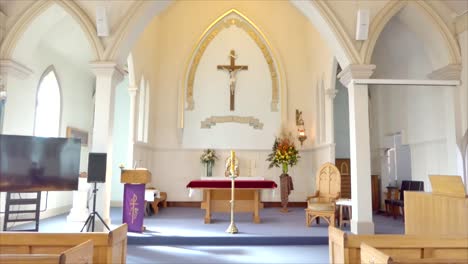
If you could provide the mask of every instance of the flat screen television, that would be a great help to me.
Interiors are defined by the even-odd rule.
[[[80,164],[80,140],[73,138],[49,138],[28,136],[8,135],[0,135],[0,191],[18,192],[39,191],[54,191],[77,190]]]

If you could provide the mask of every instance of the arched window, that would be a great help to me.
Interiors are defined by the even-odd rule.
[[[141,142],[145,141],[144,140],[144,136],[145,112],[145,107],[146,99],[145,101],[146,89],[146,85],[144,77],[143,76],[140,82],[139,96],[138,105],[138,135],[137,140]]]
[[[61,111],[61,98],[60,87],[56,75],[54,67],[50,65],[43,74],[40,80],[36,98],[35,120],[34,129],[34,136],[53,137],[58,137],[59,135]]]

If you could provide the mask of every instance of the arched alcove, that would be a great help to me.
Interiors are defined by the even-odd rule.
[[[193,110],[194,106],[194,101],[193,97],[194,89],[195,75],[200,62],[207,48],[213,40],[219,36],[219,34],[231,27],[235,27],[246,33],[255,43],[261,51],[265,60],[268,65],[269,72],[271,79],[271,111],[278,111],[280,94],[285,96],[286,92],[280,93],[280,88],[285,89],[285,85],[281,82],[280,67],[279,63],[275,57],[269,42],[257,26],[250,20],[234,8],[221,16],[217,19],[207,28],[194,48],[194,51],[190,60],[186,75],[185,84],[186,90],[185,94],[186,108],[188,110]]]
[[[430,5],[422,1],[389,1],[386,6],[382,9],[372,22],[370,26],[369,38],[363,43],[360,54],[365,64],[371,63],[375,47],[378,40],[384,29],[391,20],[395,16],[421,39],[425,42],[424,48],[431,58],[431,62],[434,69],[440,68],[448,64],[455,64],[460,63],[461,57],[457,42],[452,34],[443,21]]]
[[[401,134],[401,149],[409,147],[411,161],[407,166],[411,173],[412,180],[425,181],[426,190],[430,190],[430,184],[427,175],[432,174],[438,174],[451,175],[456,173],[456,151],[454,139],[455,132],[453,100],[451,94],[450,88],[431,86],[389,85],[384,86],[370,85],[369,90],[371,121],[371,135],[372,163],[373,173],[382,175],[382,191],[387,184],[394,182],[393,178],[389,176],[388,153],[385,149],[390,148],[388,141],[388,135]],[[427,79],[430,73],[456,60],[448,40],[444,38],[444,32],[434,23],[435,19],[423,8],[419,2],[409,2],[405,5],[395,5],[393,10],[395,14],[391,16],[376,40],[370,62],[377,66],[372,78],[391,79]],[[405,175],[398,175],[398,185]]]

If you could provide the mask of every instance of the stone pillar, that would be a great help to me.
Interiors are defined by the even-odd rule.
[[[134,153],[135,136],[136,128],[136,122],[135,124],[137,110],[136,112],[136,97],[138,89],[135,85],[130,85],[128,89],[130,98],[129,128],[128,143],[127,168],[128,167],[133,167]]]
[[[117,85],[123,80],[124,72],[115,62],[98,62],[90,64],[96,78],[95,105],[93,131],[90,152],[107,153],[107,157],[105,183],[98,186],[97,205],[96,210],[108,225],[111,222],[110,215],[111,188],[112,182],[112,144],[115,97],[115,90]]]
[[[375,65],[350,65],[337,76],[347,89],[348,87],[349,103],[350,135],[351,180],[352,211],[351,228],[351,232],[358,234],[374,234],[374,226],[372,216],[371,175],[370,138],[369,127],[368,98],[368,84],[354,84],[352,79],[367,79],[372,75]]]

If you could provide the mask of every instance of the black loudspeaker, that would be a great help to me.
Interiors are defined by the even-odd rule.
[[[105,182],[106,174],[106,166],[107,154],[105,153],[89,153],[88,168],[88,174],[87,181],[88,183],[92,183],[96,182],[103,183]]]

